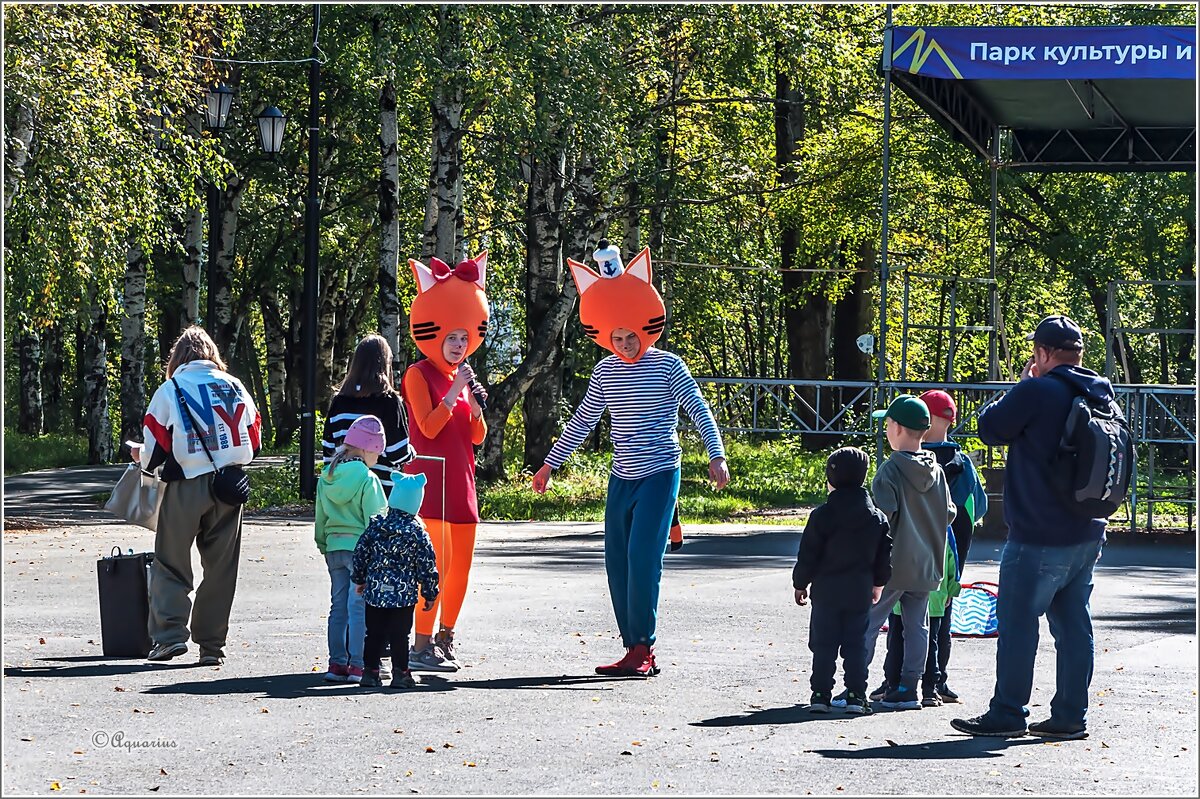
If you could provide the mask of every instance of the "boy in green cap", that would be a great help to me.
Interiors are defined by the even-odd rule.
[[[893,606],[899,601],[904,629],[904,656],[899,684],[891,688],[881,701],[882,707],[897,709],[920,709],[922,705],[916,689],[925,669],[929,643],[928,601],[930,593],[940,586],[945,572],[947,529],[957,513],[944,475],[932,452],[922,449],[922,438],[931,425],[929,408],[921,399],[909,394],[901,394],[895,398],[886,410],[872,413],[874,419],[885,419],[885,431],[892,454],[878,469],[872,483],[872,493],[876,507],[887,516],[893,536],[892,575],[879,600],[871,609],[866,640],[868,665],[873,658],[878,632]]]

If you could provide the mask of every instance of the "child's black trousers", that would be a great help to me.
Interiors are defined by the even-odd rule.
[[[865,639],[868,623],[869,608],[843,608],[834,603],[813,601],[810,618],[809,647],[813,654],[811,688],[813,692],[833,693],[836,662],[839,650],[843,661],[844,683],[848,691],[865,698],[867,694],[867,671]]]
[[[390,644],[393,670],[396,674],[408,670],[409,635],[413,623],[415,606],[397,607],[379,607],[366,603],[365,613],[364,670],[378,672],[380,668],[381,656],[386,646]]]

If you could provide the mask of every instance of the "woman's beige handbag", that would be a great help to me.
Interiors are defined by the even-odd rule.
[[[155,532],[166,485],[153,473],[143,471],[139,464],[131,462],[116,484],[110,498],[105,505],[105,509],[133,524],[141,525]]]

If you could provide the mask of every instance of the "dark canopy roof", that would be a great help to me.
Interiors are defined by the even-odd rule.
[[[1010,150],[1002,153],[998,165],[1013,169],[1098,172],[1195,170],[1196,152],[1196,30],[1187,27],[1129,26],[1125,27],[895,27],[885,35],[885,64],[890,56],[893,82],[961,142],[989,161],[994,137],[1000,127],[1011,131]]]

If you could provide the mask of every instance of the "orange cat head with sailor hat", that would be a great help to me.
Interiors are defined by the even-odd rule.
[[[443,352],[443,343],[448,334],[461,328],[466,331],[468,342],[465,355],[473,354],[482,343],[487,331],[489,316],[488,300],[484,292],[487,257],[486,249],[474,258],[462,261],[452,269],[439,259],[431,258],[429,267],[411,258],[408,262],[417,284],[418,293],[412,304],[410,312],[410,333],[419,350],[443,372],[449,373],[459,365],[447,362]]]
[[[619,251],[605,240],[601,240],[594,255],[599,271],[595,271],[580,262],[567,259],[580,296],[580,319],[585,333],[598,345],[611,351],[626,363],[635,363],[659,339],[665,326],[666,312],[663,300],[651,281],[651,265],[649,248],[643,249],[626,268],[622,267]],[[636,357],[628,358],[612,346],[612,333],[617,328],[629,329],[638,337],[641,346]]]

